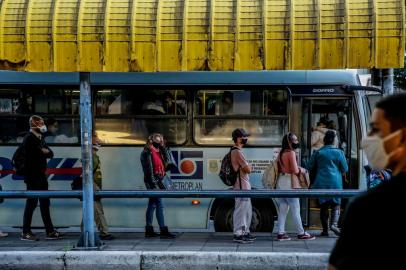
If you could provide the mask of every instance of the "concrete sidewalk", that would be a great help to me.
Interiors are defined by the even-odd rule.
[[[106,247],[101,251],[90,252],[86,251],[71,251],[79,238],[79,233],[69,233],[61,240],[43,240],[45,236],[42,232],[37,234],[42,240],[35,242],[20,241],[18,233],[10,233],[9,237],[0,239],[0,269],[96,269],[100,270],[107,269],[119,270],[124,269],[191,269],[195,270],[204,269],[326,269],[328,254],[336,241],[335,237],[320,238],[310,241],[295,240],[282,242],[276,241],[275,234],[263,233],[256,233],[257,239],[253,244],[240,244],[232,242],[232,233],[179,233],[177,238],[172,240],[162,240],[158,238],[150,239],[145,239],[142,233],[116,233],[117,240],[105,241]]]

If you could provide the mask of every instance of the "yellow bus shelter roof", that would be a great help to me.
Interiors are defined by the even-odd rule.
[[[405,45],[405,15],[404,0],[0,0],[0,69],[31,71],[140,71],[249,70],[318,69],[355,68],[394,68],[403,66]]]

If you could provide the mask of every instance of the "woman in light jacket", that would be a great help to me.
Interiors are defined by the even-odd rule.
[[[298,140],[296,135],[292,133],[288,133],[283,137],[282,144],[282,148],[279,154],[278,159],[279,174],[276,189],[287,190],[292,189],[292,176],[297,175],[306,171],[304,168],[299,167],[295,150],[299,148]],[[285,230],[286,217],[290,207],[292,212],[293,220],[297,233],[297,239],[302,240],[313,240],[315,237],[304,231],[300,214],[300,203],[298,198],[277,198],[278,206],[278,230],[277,241],[286,241],[291,239]]]
[[[334,146],[334,143],[336,139],[336,135],[335,131],[330,130],[326,132],[324,139],[324,146],[319,150],[314,152],[312,155],[308,165],[308,170],[316,170],[314,183],[312,186],[313,189],[343,189],[342,174],[348,171],[348,166],[344,154],[342,150]],[[319,198],[320,210],[320,218],[323,229],[321,236],[328,236],[328,230],[329,208],[332,208],[330,222],[330,229],[337,235],[341,234],[338,226],[338,222],[340,214],[340,210],[341,198]]]

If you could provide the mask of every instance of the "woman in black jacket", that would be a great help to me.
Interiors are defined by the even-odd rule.
[[[170,159],[170,155],[169,150],[165,147],[162,134],[155,133],[149,136],[146,144],[140,158],[144,174],[144,181],[146,188],[150,190],[157,189],[166,189],[164,182],[164,178],[167,177],[166,172],[168,169],[166,165]],[[175,235],[170,233],[167,226],[165,226],[164,217],[164,206],[161,198],[150,198],[146,212],[146,218],[145,237],[154,237],[159,236],[159,234],[155,233],[152,225],[154,212],[156,212],[156,217],[160,228],[160,238],[175,238]]]

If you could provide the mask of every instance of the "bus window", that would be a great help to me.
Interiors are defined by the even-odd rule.
[[[227,145],[231,143],[231,134],[234,129],[238,127],[244,128],[251,134],[250,141],[250,145],[280,145],[283,135],[287,129],[287,92],[284,90],[201,90],[197,92],[195,100],[194,135],[194,139],[198,144],[209,145]]]
[[[151,90],[109,89],[97,90],[96,103],[96,117],[95,121],[96,133],[103,143],[108,144],[144,144],[149,134],[155,133],[159,133],[163,134],[168,143],[177,145],[185,143],[186,139],[186,118],[187,110],[185,94],[184,90]]]
[[[39,88],[35,89],[1,89],[0,94],[0,143],[6,144],[21,143],[29,128],[28,120],[31,115],[36,114],[42,116],[46,123],[51,121],[54,124],[44,136],[49,144],[60,143],[66,144],[78,143],[80,136],[79,113],[79,90]]]

